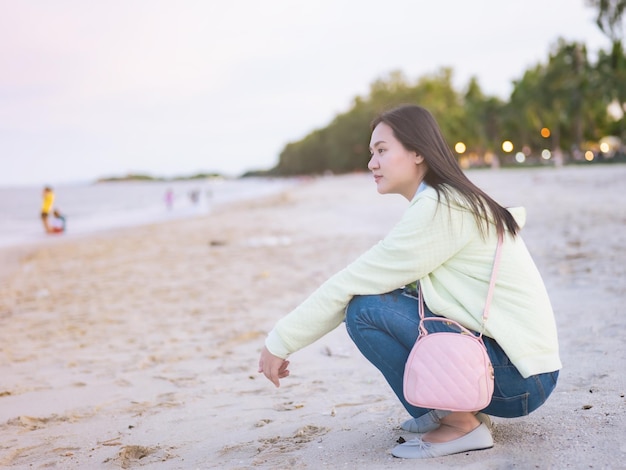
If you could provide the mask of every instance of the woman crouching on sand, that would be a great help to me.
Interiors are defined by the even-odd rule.
[[[524,221],[524,209],[506,210],[472,183],[464,174],[446,143],[436,122],[428,111],[418,106],[403,106],[381,114],[372,124],[370,168],[380,194],[400,194],[409,201],[409,206],[401,219],[385,238],[328,280],[297,308],[278,322],[268,336],[259,361],[259,369],[277,388],[289,374],[287,357],[331,331],[345,320],[348,333],[365,357],[379,369],[411,417],[401,425],[403,430],[424,435],[396,446],[391,454],[404,458],[427,458],[493,447],[490,415],[508,418],[527,415],[543,404],[555,387],[561,366],[554,315],[542,279],[519,233]],[[420,286],[424,296],[426,316],[438,315],[455,320],[473,331],[479,331],[499,234],[504,240],[489,319],[485,326],[483,339],[495,371],[494,397],[486,408],[472,412],[452,412],[415,407],[407,402],[403,393],[403,378],[405,363],[417,338],[419,321],[416,285]],[[448,325],[438,322],[437,331],[447,331]]]

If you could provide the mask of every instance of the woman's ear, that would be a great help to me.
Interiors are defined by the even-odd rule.
[[[421,155],[416,153],[415,156],[415,163],[418,165],[424,162],[424,157]]]

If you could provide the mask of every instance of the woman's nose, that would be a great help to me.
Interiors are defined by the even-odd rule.
[[[375,157],[375,155],[372,155],[368,163],[368,169],[371,171],[377,168],[378,168],[378,163]]]

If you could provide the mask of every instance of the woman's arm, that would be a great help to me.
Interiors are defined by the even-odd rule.
[[[392,291],[427,275],[459,251],[478,233],[473,214],[461,208],[451,208],[438,201],[435,191],[430,189],[420,194],[411,204],[399,222],[385,238],[344,269],[330,278],[293,311],[278,322],[266,340],[266,347],[273,356],[283,358],[315,341],[338,326],[343,320],[346,306],[354,295],[377,295]]]

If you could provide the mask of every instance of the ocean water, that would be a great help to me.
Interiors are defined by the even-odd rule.
[[[276,193],[294,184],[295,179],[244,178],[167,182],[120,182],[76,184],[55,186],[55,206],[66,218],[66,233],[57,235],[44,234],[40,213],[43,187],[0,187],[0,247],[4,247],[27,243],[35,243],[60,237],[95,233],[115,228],[134,226],[207,214],[217,206],[231,202],[252,199]],[[173,201],[170,208],[166,203],[166,193],[169,189],[173,192]],[[197,191],[198,197],[195,203],[190,196],[193,191]]]

